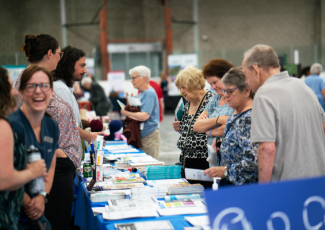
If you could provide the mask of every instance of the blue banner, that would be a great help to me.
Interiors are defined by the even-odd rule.
[[[277,230],[316,229],[325,230],[325,177],[309,179],[256,185],[246,185],[239,187],[229,187],[221,188],[217,191],[207,190],[205,193],[211,229],[220,230],[260,230],[264,229],[271,230],[275,229]]]

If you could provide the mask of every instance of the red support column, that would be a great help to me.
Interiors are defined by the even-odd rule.
[[[165,45],[166,51],[165,68],[166,74],[170,75],[169,74],[168,61],[168,56],[172,54],[172,42],[173,44],[172,35],[172,17],[171,10],[167,5],[167,0],[165,0],[164,3],[164,9],[165,27]]]
[[[107,74],[109,70],[110,72],[110,61],[109,59],[107,47],[108,43],[107,21],[107,16],[106,11],[107,13],[106,4],[106,0],[103,0],[103,7],[101,11],[99,13],[100,36],[100,48],[101,58],[102,76],[102,80],[107,80]]]

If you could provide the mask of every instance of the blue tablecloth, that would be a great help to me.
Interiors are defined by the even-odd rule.
[[[118,220],[114,221],[108,221],[103,219],[102,215],[98,215],[95,217],[90,207],[104,207],[108,202],[91,202],[89,198],[89,193],[81,180],[78,187],[78,188],[77,200],[75,212],[75,225],[80,226],[81,230],[96,229],[103,230],[107,229],[111,230],[115,230],[114,223],[129,223],[143,221],[168,220],[169,220],[176,230],[179,229],[183,229],[184,227],[191,226],[186,220],[185,222],[184,216],[198,216],[197,214],[193,215],[166,216],[158,217],[141,218],[131,219]]]
[[[187,226],[192,226],[186,220],[185,222],[184,216],[196,216],[198,215],[185,215],[175,216],[153,217],[146,218],[128,219],[112,221],[108,221],[103,219],[102,215],[98,215],[95,217],[91,209],[93,207],[103,207],[109,203],[105,202],[91,202],[90,199],[89,193],[87,189],[82,181],[80,176],[76,175],[74,182],[74,190],[77,195],[77,199],[75,207],[73,209],[75,217],[75,225],[80,226],[81,230],[96,229],[104,230],[108,229],[111,230],[115,230],[114,223],[129,223],[143,221],[168,220],[169,220],[175,229],[182,229]],[[111,153],[104,149],[103,150],[105,155]],[[138,153],[143,153],[140,149]]]

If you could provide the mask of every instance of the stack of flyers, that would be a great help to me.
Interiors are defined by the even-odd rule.
[[[130,190],[115,190],[113,191],[98,191],[91,194],[90,195],[90,200],[93,202],[100,202],[107,201],[111,199],[126,199],[126,195],[130,195]]]
[[[101,186],[103,190],[113,190],[124,189],[137,188],[141,188],[145,187],[145,185],[141,183],[134,183],[132,184],[105,184]]]
[[[142,183],[146,181],[138,174],[136,173],[134,174],[123,174],[119,175],[119,174],[113,176],[112,179],[115,184],[119,184],[134,183]]]
[[[170,195],[187,194],[203,194],[204,192],[204,187],[200,184],[180,184],[178,185],[174,185],[168,186],[167,190],[167,194]]]
[[[148,179],[146,180],[150,180],[169,179],[178,179],[182,178],[181,175],[181,170],[182,166],[177,165],[163,166],[156,165],[152,166],[146,166],[141,173]]]
[[[142,188],[131,188],[131,199],[143,199],[148,197],[163,198],[165,197],[167,190],[167,188],[162,186],[160,187],[153,187],[145,186]]]

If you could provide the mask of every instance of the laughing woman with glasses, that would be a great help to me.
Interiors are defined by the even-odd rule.
[[[229,106],[235,110],[234,114],[228,118],[220,148],[221,162],[220,166],[210,168],[204,171],[205,176],[207,173],[211,178],[216,177],[221,177],[222,179],[219,185],[241,185],[245,183],[254,183],[258,181],[258,163],[257,154],[258,144],[254,144],[250,142],[251,119],[251,111],[253,104],[253,99],[254,95],[249,87],[245,83],[245,76],[240,68],[234,67],[226,73],[222,80],[224,87],[222,91]]]
[[[58,125],[49,115],[45,114],[48,104],[52,97],[53,89],[53,80],[51,74],[45,69],[38,66],[32,65],[24,71],[21,76],[19,89],[23,103],[24,104],[8,117],[8,119],[12,126],[19,136],[23,138],[25,142],[25,148],[28,149],[32,146],[36,147],[39,151],[41,155],[41,158],[45,160],[46,166],[48,173],[48,179],[45,183],[45,187],[44,191],[34,192],[30,189],[30,185],[26,185],[18,224],[20,229],[38,229],[38,222],[49,226],[51,226],[43,214],[46,202],[48,197],[47,195],[51,189],[52,185],[56,162],[56,156],[60,150],[58,144],[59,135],[60,135]]]

